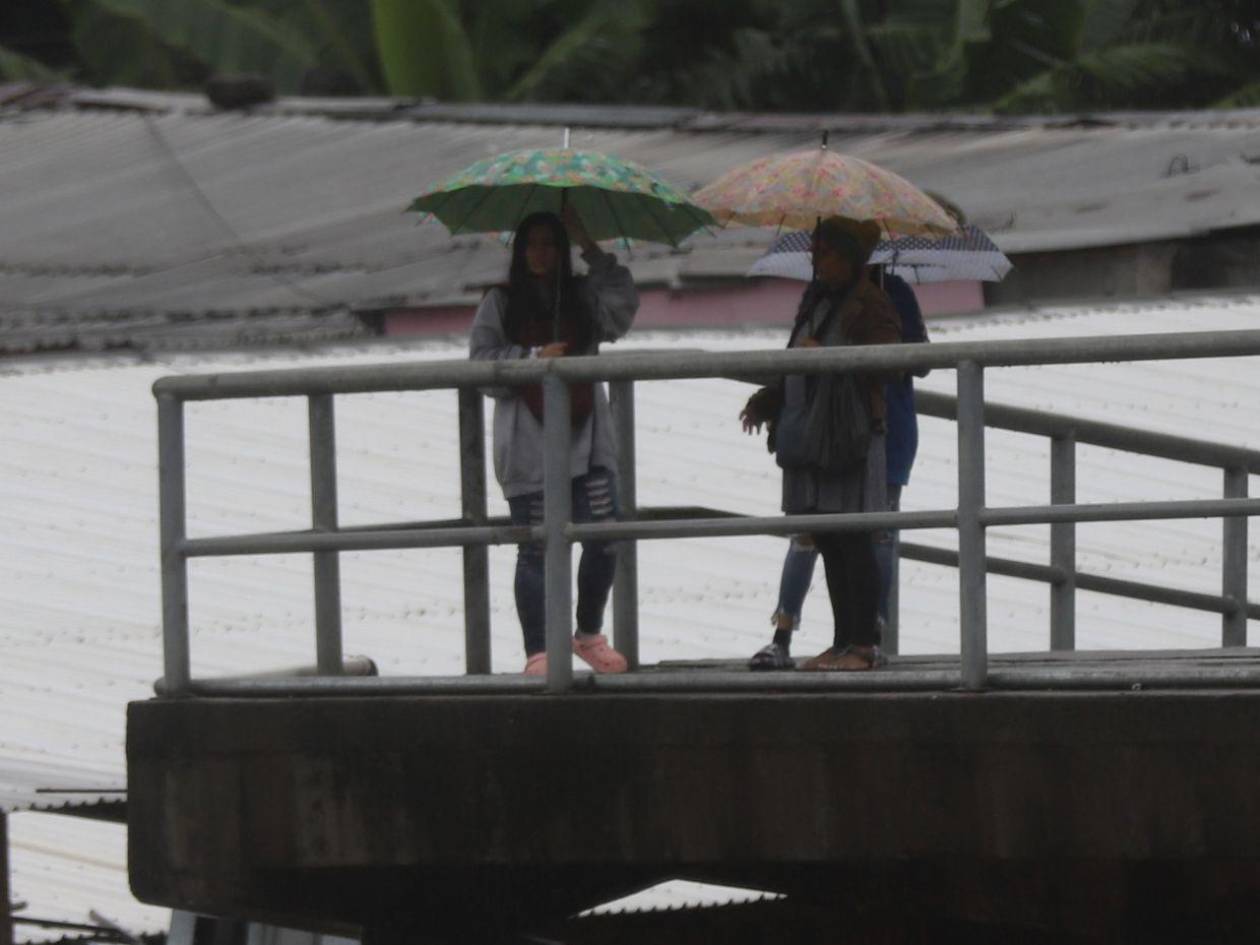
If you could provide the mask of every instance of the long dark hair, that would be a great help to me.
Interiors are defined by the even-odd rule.
[[[573,275],[570,242],[566,227],[556,214],[543,211],[530,214],[521,221],[514,234],[507,287],[508,303],[504,328],[509,338],[519,341],[524,325],[529,322],[546,321],[553,322],[560,318],[573,323],[575,332],[573,353],[587,350],[594,339],[591,318],[584,301],[583,280]],[[529,271],[526,256],[529,232],[536,226],[549,228],[557,249],[558,263],[549,306],[539,294],[534,276]],[[559,306],[554,304],[558,296]]]

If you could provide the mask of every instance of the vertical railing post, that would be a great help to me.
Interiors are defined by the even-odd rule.
[[[986,568],[985,530],[981,517],[985,502],[985,484],[983,368],[975,362],[963,361],[957,368],[958,403],[958,471],[959,483],[958,523],[962,686],[975,691],[984,688],[987,679]]]
[[[187,561],[182,545],[186,536],[186,493],[183,402],[170,395],[158,395],[158,421],[160,536],[164,670],[165,692],[175,696],[186,694],[190,683],[190,664]]]
[[[1076,536],[1076,526],[1073,521],[1050,524],[1050,565],[1063,573],[1063,580],[1050,585],[1050,645],[1052,650],[1075,650]],[[1076,500],[1075,471],[1075,433],[1051,437],[1051,455],[1050,488],[1052,504],[1074,504]]]
[[[1248,565],[1247,561],[1248,519],[1245,515],[1223,518],[1222,596],[1235,602],[1235,609],[1222,615],[1222,646],[1247,646]],[[1246,468],[1231,468],[1224,471],[1224,499],[1248,498],[1248,474]]]
[[[482,395],[477,390],[461,388],[458,392],[461,492],[461,516],[468,525],[484,525],[487,519],[486,476]],[[488,548],[484,545],[467,545],[463,547],[464,620],[466,673],[471,674],[486,674],[490,672],[490,614],[488,584]]]
[[[571,547],[567,530],[571,517],[571,427],[570,396],[567,384],[554,373],[544,377],[544,452],[545,612],[547,667],[546,688],[553,692],[565,691],[572,685],[572,664]]]
[[[610,402],[618,464],[618,487],[621,516],[626,522],[637,519],[637,485],[636,470],[634,381],[615,381],[610,384]],[[614,647],[624,655],[631,669],[637,669],[639,664],[637,542],[628,539],[620,541],[613,590],[613,623]]]
[[[332,394],[312,394],[308,399],[310,469],[311,481],[312,525],[316,532],[336,532],[338,525],[334,404]],[[313,552],[316,644],[316,663],[320,675],[341,675],[343,668],[339,563],[339,553],[335,550]]]
[[[0,945],[14,945],[14,931],[12,918],[12,899],[10,885],[8,828],[6,811],[0,810]]]
[[[900,577],[900,538],[899,529],[889,529],[889,541],[891,546],[888,559],[889,565],[887,604],[887,615],[881,638],[881,647],[886,654],[891,656],[899,654],[899,619],[900,597],[899,591]]]

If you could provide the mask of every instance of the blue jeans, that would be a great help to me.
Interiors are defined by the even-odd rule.
[[[545,557],[542,543],[536,541],[519,544],[515,576],[514,592],[527,657],[546,649],[545,619]],[[603,621],[603,614],[613,582],[616,562],[615,549],[607,542],[583,542],[577,577],[578,597],[576,612],[577,633],[599,634]],[[611,521],[617,519],[619,511],[614,473],[607,469],[595,466],[588,474],[572,479],[572,520],[578,523]],[[544,517],[544,494],[539,492],[508,498],[511,522],[515,525],[541,525]]]
[[[784,561],[777,606],[774,615],[776,623],[781,614],[791,618],[791,630],[799,626],[804,600],[810,587],[818,553],[811,540],[793,537]],[[878,612],[883,619],[887,620],[889,594],[894,574],[900,533],[891,529],[875,533],[874,543],[879,572]],[[899,511],[902,486],[887,484],[888,511]]]

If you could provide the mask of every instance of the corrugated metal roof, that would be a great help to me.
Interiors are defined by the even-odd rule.
[[[52,943],[67,939],[90,942],[100,938],[117,942],[117,937],[95,935],[84,930],[61,929],[33,924],[23,919],[39,919],[99,927],[116,926],[136,937],[164,932],[169,926],[169,910],[139,903],[130,895],[126,866],[126,831],[124,825],[92,822],[58,815],[26,812],[9,816],[8,827],[12,862],[11,897],[24,906],[15,912],[14,940],[19,943]]]
[[[114,759],[102,764],[99,759],[68,757],[61,759],[44,759],[34,760],[11,757],[0,757],[0,812],[24,808],[39,809],[88,808],[90,812],[105,813],[104,807],[125,801],[125,777],[120,776]]]
[[[212,112],[198,96],[108,90],[70,93],[61,109],[0,112],[0,187],[8,196],[0,212],[0,347],[25,352],[74,342],[66,327],[84,319],[113,318],[116,330],[107,338],[85,327],[85,347],[106,346],[135,328],[137,343],[207,345],[236,337],[227,331],[199,338],[187,327],[201,316],[267,322],[271,337],[345,337],[356,330],[347,308],[473,301],[481,285],[501,277],[504,250],[495,238],[450,238],[439,224],[420,225],[401,209],[422,189],[476,159],[509,148],[556,144],[559,124],[576,126],[575,143],[641,160],[684,188],[698,187],[742,160],[815,143],[820,127],[832,129],[832,147],[870,158],[954,199],[1010,253],[1185,237],[1260,223],[1260,112],[1109,116],[1089,121],[923,116],[712,115],[684,109],[420,104],[288,100],[250,114]],[[694,237],[686,254],[638,246],[629,262],[641,281],[675,286],[689,279],[739,278],[743,259],[770,240],[767,232],[742,230]],[[320,313],[318,322],[284,318],[293,312]]]
[[[738,887],[725,886],[686,880],[670,880],[641,891],[600,905],[580,913],[578,917],[685,909],[711,908],[746,903],[786,898],[777,893]]]
[[[62,804],[68,797],[34,793],[49,772],[62,787],[113,788],[124,780],[124,712],[128,701],[148,698],[161,671],[153,380],[169,373],[464,357],[462,340],[242,354],[129,356],[8,362],[0,374],[0,535],[0,805],[7,809]],[[1254,417],[1260,382],[1250,361],[1225,361],[995,369],[985,375],[989,399],[1260,449]],[[646,661],[744,657],[766,641],[784,547],[778,539],[744,538],[643,543],[640,553],[642,657]],[[190,404],[187,412],[188,511],[193,536],[307,527],[309,511],[305,405],[283,400]],[[643,505],[703,505],[756,514],[777,512],[778,474],[759,440],[740,435],[735,417],[750,389],[734,382],[700,380],[637,384],[639,495]],[[343,396],[337,402],[340,515],[346,525],[456,517],[459,507],[454,395],[432,393]],[[446,549],[342,554],[345,651],[370,655],[384,674],[431,675],[463,671],[461,555]],[[195,560],[190,567],[193,671],[197,676],[260,671],[314,662],[310,559],[300,555]],[[934,322],[938,340],[1260,328],[1260,296],[1051,310]],[[1207,592],[1220,589],[1220,522],[1192,520],[1081,525],[1077,541],[1081,570]],[[1081,592],[1077,605],[1080,648],[1130,649],[1214,646],[1220,641],[1219,617]],[[1081,446],[1077,478],[1079,501],[1220,497],[1220,472]],[[957,573],[908,560],[903,566],[901,642],[905,654],[958,652]],[[988,494],[991,505],[1036,504],[1048,497],[1048,444],[1036,438],[991,431],[988,436]],[[1049,595],[1043,585],[991,576],[989,586],[989,643],[994,652],[1046,649]],[[926,418],[907,508],[951,508],[956,502],[956,436],[953,424]],[[494,671],[517,672],[523,660],[511,589],[512,549],[495,547],[491,553]],[[785,332],[634,333],[613,350],[686,346],[722,350],[780,347]],[[1046,526],[989,529],[989,554],[1035,561],[1046,559]],[[827,645],[826,600],[816,593],[806,608],[800,653]],[[1260,596],[1260,543],[1251,541],[1251,597]],[[936,371],[921,383],[928,389],[951,391],[953,372]],[[914,540],[952,548],[953,532],[922,532]],[[505,504],[491,485],[491,514],[506,514]]]

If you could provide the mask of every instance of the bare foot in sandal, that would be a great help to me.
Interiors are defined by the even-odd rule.
[[[862,671],[874,669],[884,664],[885,660],[878,646],[870,646],[848,645],[843,647],[832,647],[820,654],[804,661],[799,668],[806,671]]]

